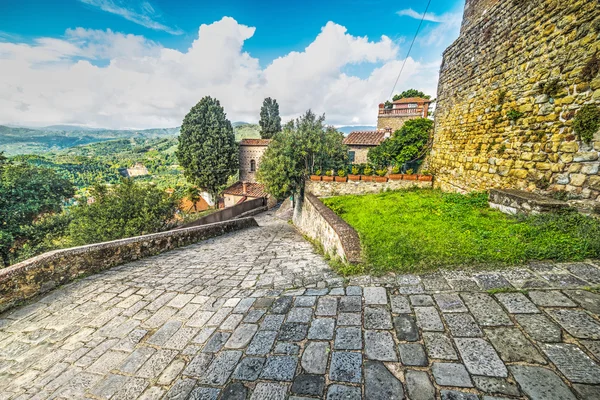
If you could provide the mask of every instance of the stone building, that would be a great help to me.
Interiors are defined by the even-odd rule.
[[[270,139],[242,139],[239,145],[239,165],[240,163],[239,177],[240,181],[252,182],[256,182],[256,172],[260,164],[260,160],[267,148],[270,142]]]
[[[239,145],[239,181],[224,190],[223,194],[224,206],[229,207],[244,201],[263,197],[269,199],[271,206],[274,200],[266,193],[264,186],[256,181],[256,173],[259,167],[261,158],[269,145],[271,139],[242,139]]]
[[[386,108],[384,103],[379,104],[377,127],[379,129],[391,128],[392,132],[394,132],[402,127],[407,120],[419,118],[427,118],[431,100],[422,98],[418,98],[405,98],[394,101],[391,108]]]
[[[391,136],[391,128],[372,131],[354,131],[344,138],[343,143],[349,148],[349,162],[356,164],[360,164],[367,163],[367,154],[370,149],[377,146],[385,139]]]
[[[573,120],[584,104],[600,105],[600,79],[596,54],[600,52],[600,7],[598,1],[580,0],[525,0],[521,1],[467,0],[460,36],[445,52],[440,70],[433,146],[428,162],[436,177],[436,185],[446,190],[467,191],[494,188],[513,188],[544,193],[563,191],[584,198],[600,200],[600,131],[588,142],[582,142],[573,128]]]
[[[139,176],[144,176],[149,174],[148,170],[143,164],[138,162],[132,167],[128,168],[124,168],[120,170],[120,173],[125,177],[131,178]]]

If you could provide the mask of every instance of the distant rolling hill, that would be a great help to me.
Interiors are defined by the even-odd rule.
[[[179,135],[179,128],[132,130],[97,129],[73,126],[54,126],[42,128],[33,128],[11,127],[0,125],[0,151],[7,155],[28,154],[38,154],[50,151],[56,151],[76,146],[92,143],[118,139],[137,138],[150,138],[173,137]]]

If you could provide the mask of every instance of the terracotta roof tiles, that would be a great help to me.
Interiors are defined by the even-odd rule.
[[[268,146],[271,141],[271,139],[243,139],[240,141],[240,145],[251,146]]]
[[[267,197],[267,193],[263,184],[251,182],[246,182],[246,193],[243,192],[243,183],[238,181],[234,184],[223,191],[223,194],[228,194],[232,195],[253,197],[258,198],[263,197]]]
[[[385,130],[378,130],[376,131],[354,131],[349,134],[342,142],[346,145],[354,145],[373,146],[377,146],[385,139]]]

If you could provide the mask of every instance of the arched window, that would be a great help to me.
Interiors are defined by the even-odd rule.
[[[255,172],[256,170],[256,164],[255,160],[251,160],[250,163],[250,170],[251,172]]]

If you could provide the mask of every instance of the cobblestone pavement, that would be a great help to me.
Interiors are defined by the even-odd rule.
[[[557,399],[600,399],[600,295],[580,288],[600,284],[600,263],[542,264],[499,272],[466,273],[445,271],[428,275],[390,275],[376,278],[365,276],[344,281],[329,270],[326,263],[289,225],[266,214],[257,217],[260,226],[108,270],[60,288],[30,304],[0,315],[0,399],[88,398],[103,399],[309,399],[491,399],[512,398]]]

